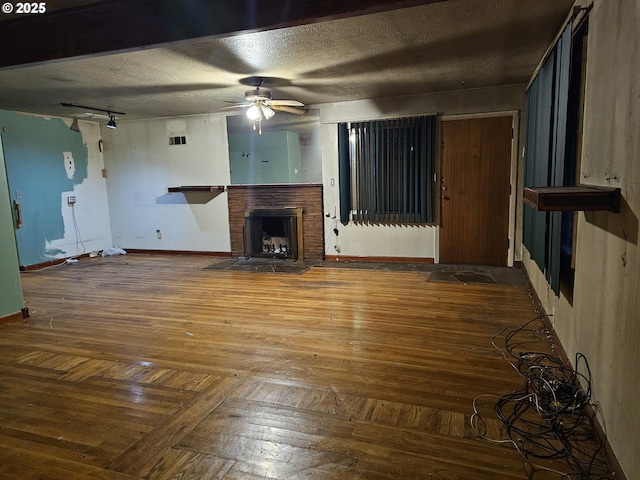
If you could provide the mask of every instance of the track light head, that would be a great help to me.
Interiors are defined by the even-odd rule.
[[[93,107],[80,105],[69,103],[62,102],[60,105],[64,107],[78,108],[81,109],[107,113],[109,120],[106,126],[112,129],[116,129],[115,115],[125,115],[125,112],[120,112]]]

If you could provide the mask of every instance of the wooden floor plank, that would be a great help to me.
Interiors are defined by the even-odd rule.
[[[525,282],[494,284],[438,281],[422,270],[314,267],[299,275],[204,269],[217,260],[210,257],[140,254],[88,260],[21,275],[30,318],[0,327],[0,478],[65,480],[112,479],[337,479],[519,480],[528,478],[516,449],[481,439],[470,424],[477,395],[503,395],[521,387],[524,381],[491,343],[496,333],[521,326],[536,314]],[[479,406],[490,439],[504,434],[488,403]],[[535,480],[557,479],[557,474],[541,471]]]
[[[134,475],[146,476],[162,457],[168,451],[197,425],[210,411],[214,409],[241,386],[241,380],[225,378],[218,382],[212,383],[209,389],[203,391],[193,398],[186,405],[181,405],[181,410],[166,422],[132,445],[109,465],[109,469]]]

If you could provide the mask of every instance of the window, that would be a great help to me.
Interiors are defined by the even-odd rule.
[[[419,225],[433,222],[433,189],[435,142],[435,115],[370,121],[343,123],[339,124],[340,201],[341,205],[341,221],[346,224],[350,220],[356,223],[400,225]]]
[[[525,159],[524,186],[529,187],[558,186],[575,186],[579,168],[582,125],[582,110],[584,90],[584,68],[586,60],[586,40],[588,33],[588,18],[585,14],[581,22],[567,25],[527,91]],[[573,247],[575,234],[574,212],[538,212],[525,205],[523,220],[523,243],[545,276],[556,295],[562,290],[568,300],[572,300],[574,272],[573,264]]]

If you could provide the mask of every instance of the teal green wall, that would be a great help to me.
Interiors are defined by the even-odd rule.
[[[268,132],[258,135],[253,131],[247,134],[228,134],[230,174],[232,184],[276,184],[299,183],[301,179],[301,153],[298,134],[290,132]]]
[[[24,303],[21,285],[16,245],[13,226],[13,221],[11,205],[9,197],[9,190],[6,176],[5,163],[2,148],[2,144],[0,141],[0,250],[2,253],[0,256],[0,317],[18,312],[23,308]]]
[[[33,265],[55,258],[61,251],[47,249],[47,243],[64,237],[64,223],[61,209],[63,192],[70,192],[87,177],[88,153],[80,132],[70,130],[61,119],[48,119],[40,117],[24,115],[6,111],[0,111],[0,125],[11,201],[17,200],[22,207],[23,225],[16,233],[20,265]],[[71,152],[76,166],[72,177],[68,178],[64,162],[63,152]]]
[[[299,183],[302,179],[302,165],[301,154],[300,139],[298,134],[290,132],[287,132],[288,167],[289,175],[289,183]]]

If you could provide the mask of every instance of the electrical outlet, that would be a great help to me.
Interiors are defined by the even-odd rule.
[[[74,196],[68,196],[67,198],[67,202],[70,206],[75,204],[76,202],[76,197]]]

